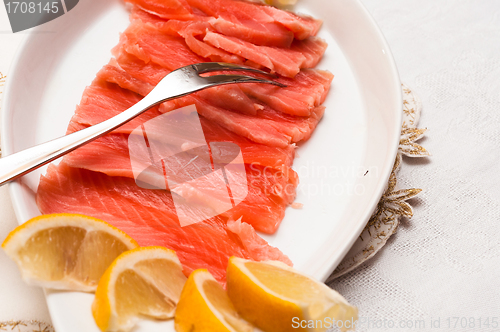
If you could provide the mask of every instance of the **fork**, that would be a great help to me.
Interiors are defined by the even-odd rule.
[[[108,133],[136,117],[152,107],[166,101],[187,95],[200,90],[224,84],[245,83],[265,83],[284,87],[282,83],[243,75],[226,75],[200,76],[200,74],[218,71],[224,71],[228,70],[253,72],[275,78],[276,76],[263,71],[248,67],[225,63],[212,62],[189,65],[175,70],[165,76],[150,93],[133,106],[117,115],[103,122],[65,136],[35,146],[7,156],[0,159],[0,186],[24,175]]]

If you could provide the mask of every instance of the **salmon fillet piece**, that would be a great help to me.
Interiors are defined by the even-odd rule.
[[[309,116],[300,117],[282,113],[267,105],[259,104],[259,108],[254,115],[242,114],[238,112],[234,112],[224,107],[225,98],[213,103],[205,99],[198,93],[166,102],[160,105],[159,111],[163,113],[192,104],[195,104],[200,115],[239,135],[247,138],[257,143],[275,147],[286,148],[291,144],[300,142],[309,138],[322,117],[324,112],[324,106],[313,107]],[[129,67],[125,62],[123,66],[130,71],[125,72],[115,68],[104,67],[98,74],[99,78],[115,83],[124,88],[141,93],[153,88],[153,84],[147,84],[136,77],[152,80],[151,76],[146,75],[149,71],[154,71],[150,63],[145,70],[133,71],[141,66],[136,63]],[[275,98],[270,95],[262,98],[268,99],[272,103],[279,104],[279,94],[287,96],[287,92],[281,92],[271,89],[269,90],[260,90],[263,94],[267,91],[274,92]],[[90,125],[94,124],[95,116],[85,118],[79,117],[80,123]],[[119,131],[129,133],[129,127],[116,129]],[[291,87],[288,94],[293,96],[294,92]],[[251,90],[252,86],[248,84],[244,89]],[[209,94],[211,90],[206,89],[205,93]],[[131,76],[128,72],[132,72],[136,76]],[[251,84],[258,88],[256,84]],[[117,113],[110,110],[113,114]]]
[[[285,208],[293,201],[298,181],[296,173],[290,169],[294,155],[294,146],[288,145],[283,148],[257,144],[222,127],[214,122],[202,117],[200,120],[207,142],[232,142],[238,145],[241,150],[244,162],[248,164],[247,169],[248,196],[232,211],[225,214],[234,219],[243,217],[243,221],[250,223],[257,230],[268,233],[275,233],[284,215]],[[119,128],[112,133],[104,136],[86,145],[64,157],[65,163],[71,166],[101,172],[111,176],[117,176],[134,178],[129,151],[128,135],[134,128],[129,126],[125,132]],[[96,80],[86,91],[82,99],[85,103],[78,106],[77,113],[74,115],[68,130],[76,131],[104,120],[123,111],[141,97],[112,84]],[[175,128],[163,128],[148,132],[149,139],[162,138],[165,132],[175,132]],[[152,110],[146,119],[153,118],[161,114],[158,110]],[[162,170],[157,170],[152,174],[161,174],[161,181],[164,182]],[[146,168],[150,161],[149,157],[142,161]],[[189,160],[179,161],[180,165],[187,164]],[[141,126],[140,122],[135,121],[134,126]],[[175,123],[175,127],[183,126],[179,123]],[[139,155],[150,156],[147,152]],[[225,151],[219,151],[223,156]],[[281,175],[282,171],[286,176]],[[273,188],[278,188],[278,192]]]
[[[258,236],[250,225],[236,221],[229,221],[224,217],[217,217],[184,227],[180,227],[170,193],[163,190],[148,190],[138,187],[132,179],[120,177],[111,177],[101,173],[70,167],[63,162],[58,165],[50,165],[46,175],[41,177],[36,199],[41,212],[45,214],[66,212],[73,213],[83,213],[106,221],[126,232],[142,246],[160,245],[175,250],[183,266],[186,275],[198,268],[207,268],[217,280],[224,282],[227,263],[230,256],[236,256],[259,261],[269,259],[279,260],[291,266],[290,260],[279,249],[272,247],[264,240]]]
[[[193,55],[198,51],[198,56],[209,58],[213,61],[222,61],[240,64],[242,58],[250,61],[245,63],[254,66],[268,68],[272,73],[276,72],[281,75],[292,78],[303,68],[310,68],[316,66],[326,50],[327,45],[321,38],[311,37],[303,41],[294,41],[289,48],[256,45],[238,38],[221,34],[210,30],[210,24],[206,22],[196,22],[171,25],[171,21],[162,24],[157,21],[153,24],[146,24],[141,20],[132,20],[130,25],[121,36],[122,46],[127,52],[135,55],[145,62],[154,61],[172,70],[181,66],[171,66],[172,60],[175,61],[178,57],[172,59],[159,56],[163,52],[170,56],[173,47],[181,47],[175,39],[178,36],[188,42],[187,47],[192,46]],[[202,41],[208,45],[201,46]],[[186,53],[183,48],[181,54]],[[232,55],[238,56],[235,60]],[[201,62],[195,60],[191,63]],[[194,36],[198,36],[197,40]]]
[[[255,108],[255,103],[241,95],[239,90],[244,86],[250,87],[243,92],[261,102],[267,103],[272,99],[277,100],[286,96],[286,101],[280,103],[276,102],[270,105],[278,111],[293,115],[308,116],[315,107],[320,106],[328,94],[333,75],[327,71],[312,69],[303,69],[292,79],[280,76],[277,80],[281,83],[286,84],[286,88],[281,88],[265,85],[248,84],[231,87],[231,91],[241,99],[245,100],[247,107],[243,106],[243,101],[237,104],[241,113],[252,114]],[[137,44],[127,45],[133,42],[129,37],[123,37],[119,45],[115,48],[116,64],[133,76],[149,83],[154,86],[166,75],[171,71],[185,65],[185,62],[176,62],[175,58],[170,57],[169,45],[163,46],[169,50],[162,56],[161,46],[155,46],[155,52],[151,53],[147,50],[153,47],[140,48],[141,52],[137,51]],[[206,92],[197,93],[207,99],[209,95],[214,95],[211,100],[224,97],[216,87]],[[187,45],[178,41],[182,48],[181,53],[189,53],[190,51]],[[309,45],[307,41],[303,41],[301,47],[308,47],[315,50],[316,45]],[[132,50],[136,53],[140,53],[143,59],[133,55],[126,50]],[[141,42],[145,45],[148,41],[144,40]]]
[[[299,15],[269,6],[260,5],[253,2],[229,0],[214,0],[210,1],[196,0],[169,0],[160,2],[148,0],[126,0],[141,9],[164,19],[191,20],[204,20],[210,18],[223,19],[222,26],[218,26],[219,32],[245,40],[258,45],[268,45],[284,47],[288,47],[292,37],[301,40],[317,34],[322,23],[321,21],[304,15]],[[232,24],[226,26],[226,22]]]

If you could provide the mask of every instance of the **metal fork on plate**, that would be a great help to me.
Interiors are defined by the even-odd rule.
[[[265,75],[269,77],[275,76],[253,68],[224,63],[212,62],[190,65],[178,69],[166,75],[150,93],[133,106],[110,119],[79,131],[35,146],[13,154],[0,159],[0,186],[28,173],[108,133],[156,105],[174,98],[181,97],[197,91],[218,85],[240,83],[266,83],[284,87],[281,83],[243,75],[216,75],[204,77],[199,74],[217,71],[224,71],[228,70],[253,72]]]

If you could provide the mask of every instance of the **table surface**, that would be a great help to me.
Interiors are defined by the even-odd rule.
[[[423,110],[419,128],[428,128],[427,138],[419,142],[434,156],[423,159],[404,159],[398,178],[402,187],[423,188],[424,192],[410,202],[414,208],[414,218],[403,221],[398,231],[376,257],[335,281],[332,286],[359,308],[361,319],[357,331],[419,330],[424,331],[496,331],[500,326],[500,288],[497,280],[500,273],[500,203],[500,190],[498,170],[500,154],[500,1],[435,0],[362,0],[381,28],[394,54],[402,82],[409,86],[422,100]],[[0,322],[13,319],[35,319],[50,322],[42,290],[23,284],[13,262],[0,250]],[[0,6],[0,72],[7,73],[16,48],[24,33],[11,34],[4,6]],[[6,187],[0,187],[0,242],[17,225]]]

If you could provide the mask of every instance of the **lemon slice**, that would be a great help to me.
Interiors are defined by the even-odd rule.
[[[99,282],[92,307],[93,316],[99,328],[103,331],[129,331],[142,316],[160,319],[172,318],[183,287],[187,279],[182,272],[182,267],[176,253],[172,250],[162,247],[142,247],[123,253],[113,262],[106,271]]]
[[[245,332],[254,331],[254,329],[250,324],[239,317],[226,292],[207,270],[203,269],[193,271],[189,277],[183,290],[178,305],[175,316],[175,328],[177,332]]]
[[[10,258],[16,262],[21,271],[24,280],[30,284],[56,289],[87,291],[94,291],[102,274],[115,258],[125,251],[138,247],[137,243],[125,233],[101,220],[82,215],[72,214],[50,214],[34,218],[19,226],[10,233],[1,246]]]
[[[229,297],[241,316],[262,330],[268,332],[295,331],[299,329],[307,331],[322,331],[335,326],[345,330],[353,328],[354,323],[357,319],[357,309],[349,304],[341,295],[324,284],[304,275],[282,263],[273,261],[255,262],[235,257],[230,257],[227,272],[227,290]]]

